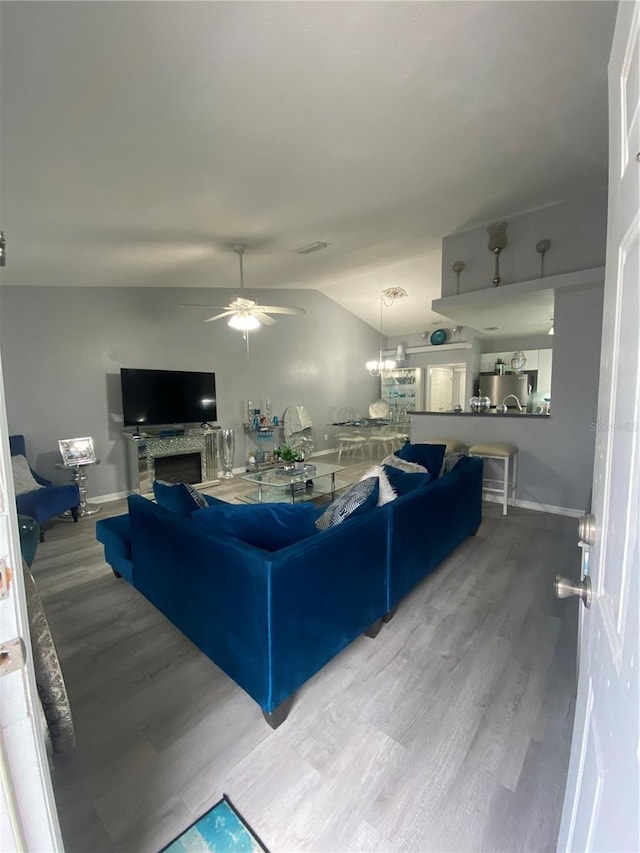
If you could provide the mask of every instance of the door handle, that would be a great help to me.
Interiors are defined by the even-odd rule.
[[[573,596],[578,596],[582,601],[586,609],[590,608],[592,597],[592,590],[591,581],[589,576],[585,576],[582,582],[572,583],[569,579],[561,575],[556,575],[554,585],[555,596],[561,599]]]
[[[578,533],[579,542],[589,546],[595,545],[596,539],[596,521],[595,516],[591,513],[586,513],[579,518],[578,527],[579,528]]]

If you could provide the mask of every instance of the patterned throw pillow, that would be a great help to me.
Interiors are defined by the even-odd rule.
[[[428,469],[422,465],[413,462],[409,462],[394,455],[386,456],[382,461],[380,465],[393,467],[397,468],[408,473],[428,473]]]
[[[377,505],[379,492],[379,482],[377,477],[370,477],[365,480],[358,482],[345,492],[336,498],[316,521],[315,525],[319,531],[324,531],[336,526],[351,517],[362,514]]]
[[[466,458],[466,454],[461,452],[453,452],[445,455],[440,473],[440,477],[453,470],[461,459]]]
[[[398,496],[387,475],[382,465],[375,465],[364,474],[359,480],[362,481],[371,477],[378,477],[379,481],[379,489],[378,506],[383,505],[393,500]]]
[[[20,495],[34,490],[44,488],[34,479],[27,460],[25,456],[21,455],[16,455],[11,457],[12,470],[15,494]]]
[[[205,508],[210,505],[202,494],[189,483],[173,483],[155,480],[153,485],[154,495],[157,503],[170,511],[189,516],[195,510],[199,508]]]

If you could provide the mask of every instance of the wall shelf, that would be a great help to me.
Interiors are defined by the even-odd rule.
[[[437,345],[430,345],[410,346],[406,347],[406,351],[407,355],[414,354],[434,352],[445,351],[464,350],[468,350],[472,348],[472,343],[467,341],[460,341],[447,344]],[[383,356],[392,357],[395,355],[395,349],[383,351]]]

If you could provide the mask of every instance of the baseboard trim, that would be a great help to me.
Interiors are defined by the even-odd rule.
[[[90,504],[108,502],[114,501],[119,499],[126,498],[131,492],[127,490],[119,492],[112,493],[96,496],[92,496],[87,498],[87,503]]]
[[[584,514],[584,510],[575,509],[571,508],[539,503],[538,502],[516,499],[516,506],[522,508],[546,513],[562,515],[567,517],[578,518]],[[498,495],[483,494],[483,500],[502,504],[502,498]]]

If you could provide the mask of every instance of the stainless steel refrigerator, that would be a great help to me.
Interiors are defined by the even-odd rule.
[[[486,396],[490,398],[492,407],[502,404],[509,395],[514,395],[518,398],[523,410],[527,408],[528,399],[531,393],[530,380],[527,374],[514,374],[503,375],[481,375],[479,379],[479,388],[480,396]],[[513,396],[506,400],[506,405],[511,409],[519,409]]]

